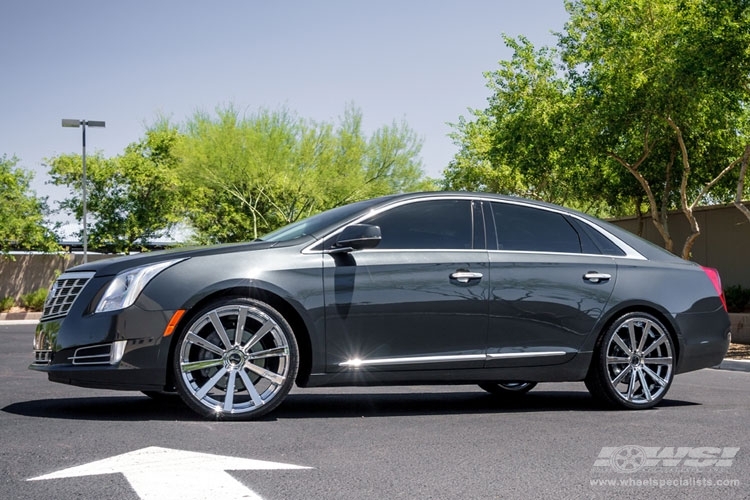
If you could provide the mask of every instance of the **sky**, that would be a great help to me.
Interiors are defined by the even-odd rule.
[[[489,93],[483,73],[498,68],[498,62],[512,55],[502,42],[502,34],[527,36],[536,46],[556,44],[554,33],[562,30],[567,17],[562,0],[315,0],[244,1],[146,0],[111,1],[91,0],[3,0],[0,10],[0,155],[17,156],[21,167],[34,173],[32,188],[38,195],[47,196],[52,207],[66,195],[66,190],[49,185],[44,159],[64,153],[81,153],[81,129],[61,128],[62,118],[106,121],[106,128],[87,129],[87,155],[100,150],[106,157],[121,154],[127,145],[142,138],[147,127],[161,115],[181,124],[197,111],[211,112],[230,104],[249,115],[260,109],[287,109],[305,120],[336,122],[350,103],[362,110],[365,133],[403,119],[423,141],[421,157],[426,174],[438,178],[458,150],[449,137],[450,125],[473,109],[485,109]]]

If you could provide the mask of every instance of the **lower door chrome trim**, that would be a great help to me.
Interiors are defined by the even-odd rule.
[[[365,359],[355,358],[339,363],[338,366],[345,368],[358,368],[370,366],[380,366],[414,364],[441,363],[446,363],[472,361],[486,361],[500,359],[512,359],[536,357],[562,356],[568,354],[566,351],[527,351],[523,352],[510,352],[486,354],[450,355],[417,356],[403,357],[383,358]]]
[[[356,358],[338,364],[341,367],[356,368],[368,366],[391,365],[418,364],[452,362],[471,361],[481,361],[486,359],[486,355],[482,354],[476,354],[474,355],[448,355],[426,356],[401,357],[389,358],[362,359]]]
[[[539,357],[562,356],[568,354],[567,352],[563,351],[527,351],[523,352],[508,352],[487,354],[487,360],[496,359],[511,359],[533,357]]]

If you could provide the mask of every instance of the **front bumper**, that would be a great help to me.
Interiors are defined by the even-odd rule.
[[[34,343],[35,360],[28,368],[37,371],[46,372],[50,381],[85,387],[127,390],[162,390],[167,384],[170,337],[161,337],[169,318],[169,311],[124,310],[114,314],[102,315],[90,315],[77,318],[73,316],[41,322],[37,326]]]

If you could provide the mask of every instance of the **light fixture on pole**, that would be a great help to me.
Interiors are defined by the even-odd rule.
[[[87,181],[86,170],[86,127],[105,127],[105,121],[95,121],[79,119],[62,119],[62,126],[75,128],[82,127],[82,209],[83,235],[82,233],[83,253],[83,262],[87,263],[87,196],[86,185]]]

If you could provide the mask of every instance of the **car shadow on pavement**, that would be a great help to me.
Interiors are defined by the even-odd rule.
[[[521,397],[504,398],[480,392],[467,392],[444,393],[432,392],[423,394],[407,393],[309,394],[299,393],[291,395],[266,419],[330,418],[345,418],[440,415],[495,413],[529,413],[567,411],[594,412],[607,412],[612,410],[603,407],[585,391],[574,392],[552,391],[534,391]],[[664,399],[656,409],[661,408],[696,405],[700,403]]]
[[[128,421],[167,420],[200,421],[200,417],[189,409],[177,398],[173,401],[156,401],[144,395],[133,394],[126,396],[111,396],[76,398],[45,399],[20,402],[11,404],[2,409],[3,412],[31,417],[102,421]]]
[[[479,391],[453,392],[394,392],[380,393],[363,390],[357,393],[306,393],[302,391],[290,394],[278,408],[260,420],[267,421],[286,419],[344,418],[403,416],[450,415],[493,413],[530,413],[568,411],[591,412],[608,412],[585,391],[534,391],[519,398],[503,398]],[[3,408],[3,412],[30,417],[102,421],[198,421],[203,420],[185,406],[179,399],[157,401],[140,395],[75,398],[45,399],[13,403]],[[656,409],[700,404],[666,398]]]

